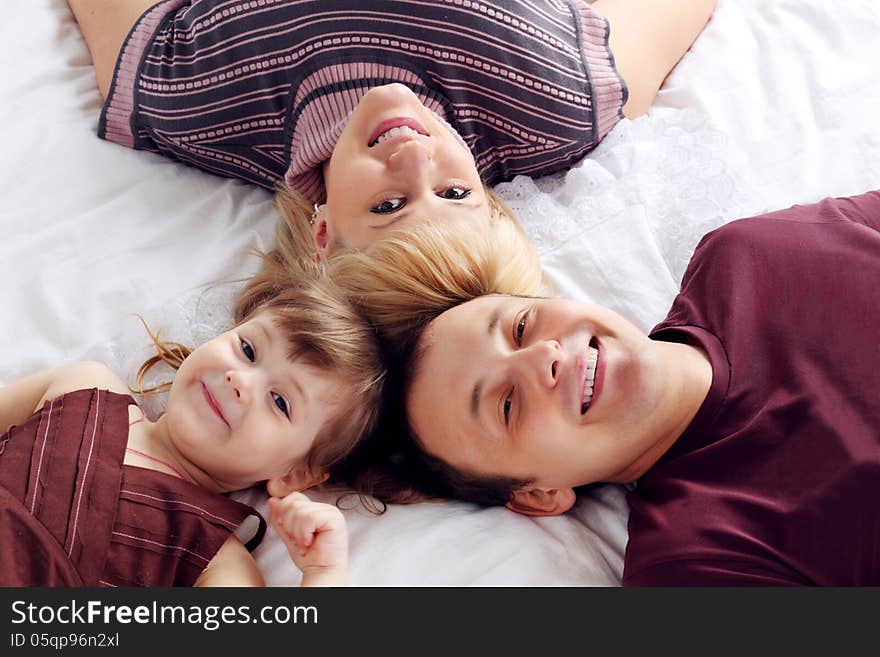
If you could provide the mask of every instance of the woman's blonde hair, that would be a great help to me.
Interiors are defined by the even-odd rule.
[[[362,250],[348,250],[337,253],[327,264],[327,273],[369,317],[392,352],[400,351],[403,344],[412,340],[413,334],[447,309],[476,297],[491,294],[510,294],[522,296],[545,296],[551,291],[539,261],[525,234],[508,222],[493,222],[487,229],[467,232],[440,224],[422,224],[399,230]]]
[[[281,256],[288,261],[315,260],[317,253],[310,222],[314,213],[314,205],[299,193],[282,182],[277,186],[274,198],[274,206],[280,217],[276,228],[277,250],[281,251]],[[488,185],[483,185],[493,223],[497,220],[508,222],[525,238],[525,231],[514,213]],[[332,254],[344,246],[335,242],[327,245]],[[531,244],[526,238],[524,247],[534,250]]]
[[[398,231],[360,251],[343,251],[334,256],[327,265],[330,277],[343,288],[375,325],[384,342],[390,368],[380,432],[358,446],[339,468],[341,478],[370,508],[370,497],[382,503],[406,503],[434,497],[460,497],[464,490],[482,491],[487,481],[472,482],[466,473],[459,483],[451,485],[459,474],[424,452],[410,426],[405,406],[408,391],[420,359],[421,339],[431,321],[450,308],[484,295],[546,296],[549,292],[539,261],[524,235],[508,222],[493,222],[489,229],[467,233],[440,225],[425,224]],[[517,481],[491,481],[490,485],[505,491],[523,484]]]
[[[234,310],[236,326],[263,312],[268,312],[273,322],[283,333],[288,343],[288,359],[299,358],[309,364],[332,371],[347,382],[343,397],[345,402],[320,430],[306,458],[306,465],[312,471],[329,471],[333,476],[333,470],[364,436],[372,432],[377,422],[385,380],[385,367],[378,338],[371,325],[333,282],[318,273],[314,265],[302,262],[295,272],[272,261],[267,261],[263,271],[275,273],[263,276],[241,293]],[[162,341],[145,325],[158,352],[139,367],[135,392],[148,392],[170,386],[170,382],[147,390],[142,387],[144,376],[156,362],[163,362],[176,370],[192,350],[178,343]]]

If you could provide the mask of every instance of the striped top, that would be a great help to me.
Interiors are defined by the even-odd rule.
[[[19,426],[10,428],[0,440],[0,586],[191,586],[219,549],[249,515],[257,516],[261,526],[247,547],[252,548],[262,539],[266,521],[252,508],[172,475],[123,463],[129,428],[128,407],[136,402],[129,396],[95,389],[73,391],[50,401]]]
[[[323,200],[320,165],[329,158],[348,117],[368,88],[395,82],[408,85],[427,107],[451,124],[470,148],[483,180],[492,185],[520,174],[541,176],[569,167],[593,149],[621,117],[627,89],[616,71],[608,44],[609,24],[580,0],[251,0],[164,0],[141,16],[123,44],[99,126],[99,136],[129,147],[159,152],[208,171],[249,181],[271,189],[282,179],[313,201]]]

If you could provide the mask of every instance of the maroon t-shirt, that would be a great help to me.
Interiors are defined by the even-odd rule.
[[[855,197],[833,199],[733,222],[706,235],[696,249],[668,317],[651,332],[652,339],[698,344],[708,353],[714,373],[711,390],[690,426],[628,495],[630,516],[623,585],[880,585],[880,191]]]

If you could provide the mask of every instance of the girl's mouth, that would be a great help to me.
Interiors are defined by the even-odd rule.
[[[220,419],[228,428],[229,424],[225,417],[219,404],[213,396],[210,391],[204,383],[201,383],[203,394],[209,406]]]

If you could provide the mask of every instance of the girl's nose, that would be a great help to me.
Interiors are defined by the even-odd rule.
[[[233,391],[237,401],[243,403],[249,403],[251,396],[251,377],[244,373],[237,370],[231,370],[226,373],[226,379]]]

